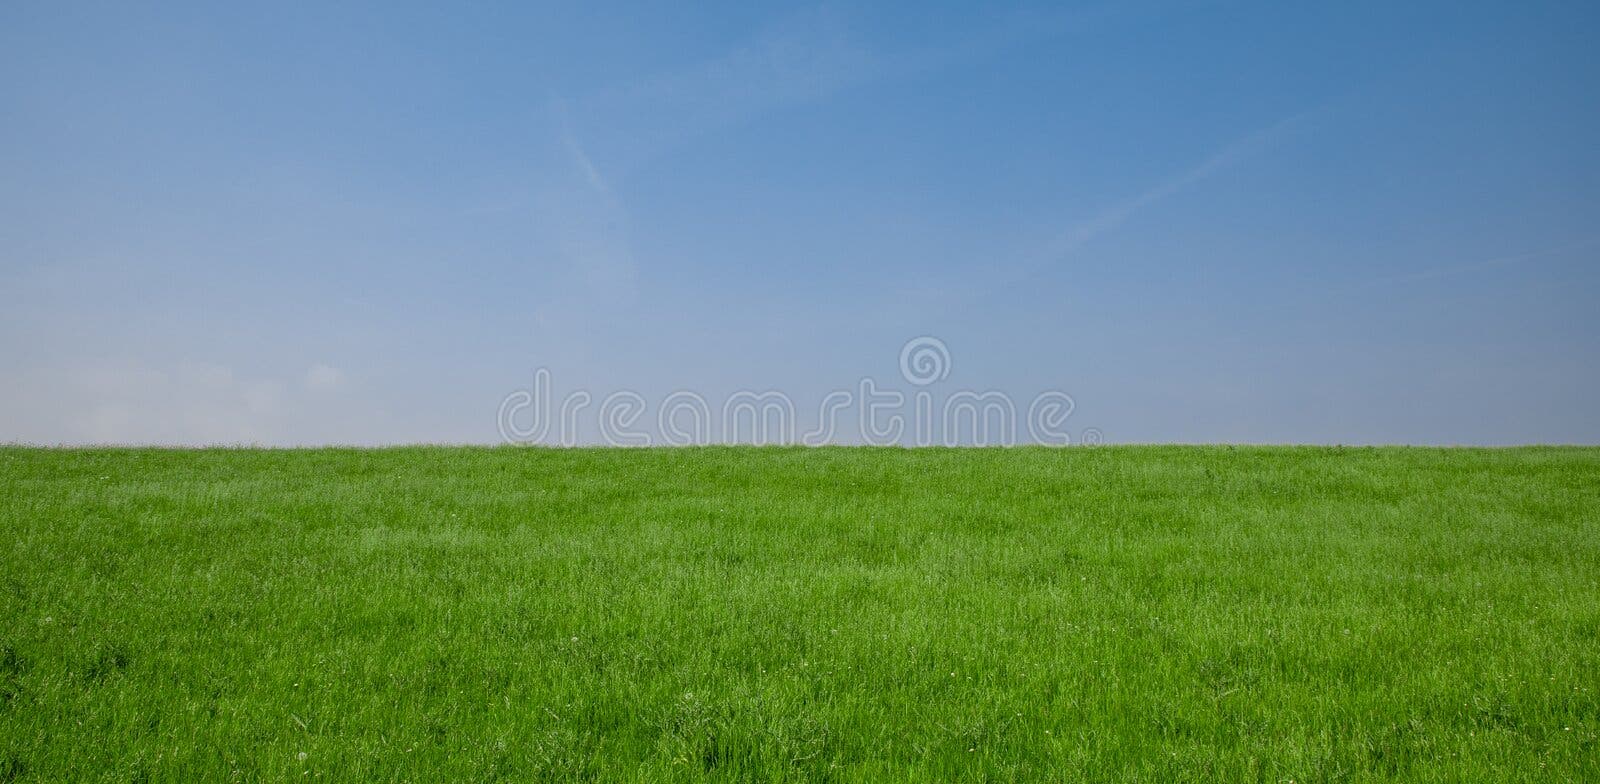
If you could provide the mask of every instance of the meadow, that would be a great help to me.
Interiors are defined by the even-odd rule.
[[[1496,449],[1140,447],[975,449],[781,448],[606,449],[436,448],[273,450],[51,449],[0,447],[0,781],[1296,781],[1600,781],[1600,448]]]

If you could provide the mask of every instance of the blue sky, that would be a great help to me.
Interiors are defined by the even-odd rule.
[[[499,402],[547,367],[557,390],[635,390],[650,401],[684,388],[714,400],[740,389],[783,390],[804,408],[865,376],[896,381],[899,347],[914,336],[938,336],[954,358],[942,390],[1065,391],[1076,401],[1071,422],[1118,442],[1600,443],[1600,52],[1594,3],[1114,3],[1073,6],[771,5],[722,6],[287,4],[246,7],[8,2],[0,12],[0,441],[311,444],[496,441]]]

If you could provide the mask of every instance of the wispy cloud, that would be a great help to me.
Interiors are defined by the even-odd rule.
[[[1517,254],[1502,256],[1454,265],[1440,267],[1376,279],[1373,284],[1394,284],[1427,281],[1483,270],[1515,265],[1600,245],[1600,236],[1549,248]]]
[[[317,363],[307,370],[301,385],[306,389],[312,391],[324,391],[336,389],[343,384],[344,378],[343,370],[323,363]]]
[[[611,167],[627,171],[677,144],[775,107],[825,98],[844,88],[877,78],[885,66],[878,56],[852,38],[839,16],[824,9],[792,16],[724,54],[679,69],[651,75],[574,101],[565,123],[570,134],[575,124],[596,137]]]
[[[586,133],[610,172],[623,174],[690,140],[779,108],[823,101],[847,90],[927,73],[997,55],[1030,41],[1107,26],[1126,16],[1154,12],[1115,4],[1062,11],[1020,12],[984,20],[954,37],[890,51],[873,46],[853,29],[845,12],[826,5],[789,15],[718,56],[611,87],[573,101],[565,121],[569,131]]]
[[[594,320],[613,317],[617,308],[631,305],[638,299],[638,265],[631,238],[629,210],[589,151],[574,124],[568,103],[557,94],[550,101],[559,147],[568,169],[542,184],[534,193],[530,211],[542,245],[562,270],[556,285],[547,287],[548,297],[532,311],[536,323],[550,335],[567,342],[582,342]]]
[[[1116,231],[1141,212],[1199,186],[1209,179],[1246,161],[1313,117],[1326,111],[1333,104],[1325,103],[1312,109],[1300,112],[1243,135],[1209,154],[1202,159],[1128,198],[1113,203],[1069,225],[1036,250],[1019,253],[1010,264],[988,264],[984,287],[931,285],[902,291],[899,299],[916,318],[926,318],[929,311],[943,311],[958,307],[1024,282],[1041,271],[1065,262],[1094,241]]]
[[[1138,213],[1195,186],[1251,157],[1311,115],[1314,110],[1296,114],[1248,134],[1222,147],[1192,166],[1130,198],[1112,205],[1068,228],[1047,249],[1044,255],[1047,261],[1059,261],[1100,236],[1113,232]]]
[[[555,95],[552,100],[553,110],[558,122],[561,143],[569,158],[582,174],[592,190],[598,193],[610,195],[611,191],[610,185],[600,172],[574,133],[570,112],[565,100]]]

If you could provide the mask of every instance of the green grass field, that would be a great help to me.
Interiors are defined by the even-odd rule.
[[[881,781],[1600,781],[1600,449],[1536,448],[1501,450],[1135,447],[984,450],[729,448],[662,450],[407,448],[375,450],[0,450],[0,780],[79,781],[368,780]]]

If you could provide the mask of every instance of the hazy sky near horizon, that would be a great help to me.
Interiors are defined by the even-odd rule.
[[[1572,3],[1390,3],[1152,2],[1017,6],[787,5],[436,4],[92,4],[28,1],[0,7],[0,443],[494,443],[499,402],[547,367],[557,391],[633,389],[652,402],[683,388],[717,401],[739,389],[784,390],[804,409],[869,375],[893,386],[904,341],[936,335],[954,359],[938,390],[1066,391],[1076,402],[1069,429],[1094,428],[1112,442],[1600,443],[1600,4]]]

